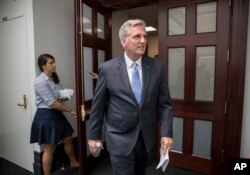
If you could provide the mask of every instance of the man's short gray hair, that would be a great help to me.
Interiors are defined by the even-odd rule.
[[[129,29],[135,26],[141,26],[145,27],[146,25],[146,24],[143,20],[137,19],[130,19],[132,20],[127,20],[121,27],[119,31],[119,37],[120,39],[125,38],[130,34],[129,31]]]

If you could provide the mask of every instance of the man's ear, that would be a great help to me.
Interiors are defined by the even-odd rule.
[[[127,39],[124,38],[120,39],[121,44],[123,48],[124,48],[126,44],[126,40]]]

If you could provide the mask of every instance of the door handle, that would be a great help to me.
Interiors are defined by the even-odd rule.
[[[20,106],[25,108],[23,109],[27,109],[27,100],[26,95],[23,95],[23,103],[18,103],[17,106]]]
[[[84,105],[81,105],[81,117],[82,121],[85,121],[89,118],[87,117],[90,113],[90,110],[87,109],[86,111]]]

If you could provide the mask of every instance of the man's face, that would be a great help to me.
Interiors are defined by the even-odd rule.
[[[130,32],[128,36],[125,38],[121,39],[121,43],[125,51],[129,58],[133,59],[135,61],[145,53],[147,41],[147,35],[144,27],[142,26],[135,26],[131,28],[130,27]]]

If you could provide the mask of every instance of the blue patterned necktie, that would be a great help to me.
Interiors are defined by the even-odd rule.
[[[133,63],[132,68],[133,66],[132,81],[132,89],[138,103],[139,104],[140,104],[141,98],[141,94],[142,88],[141,90],[141,85],[138,69],[138,65],[137,63]]]

